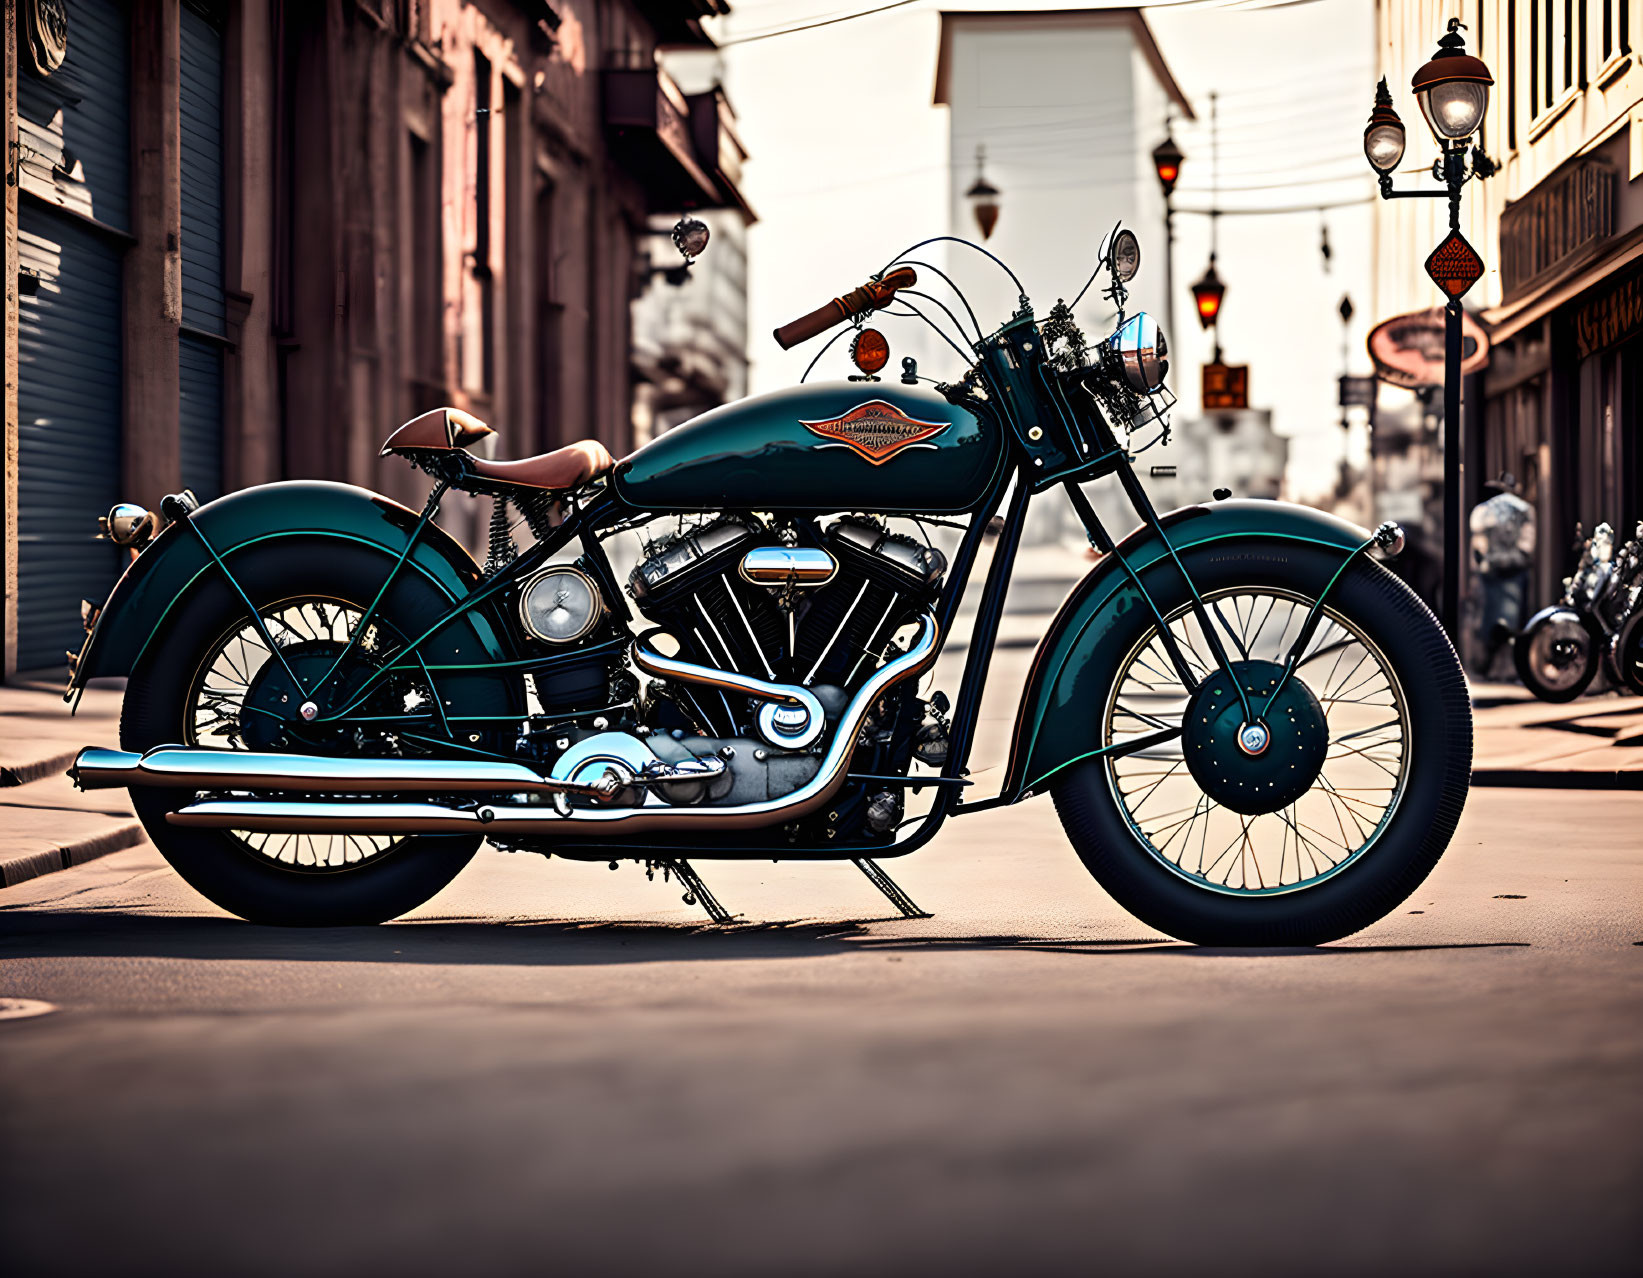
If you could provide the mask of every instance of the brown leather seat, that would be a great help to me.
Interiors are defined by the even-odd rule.
[[[578,486],[607,471],[614,465],[614,458],[603,444],[594,440],[583,440],[543,454],[510,461],[473,460],[473,469],[478,476],[491,481],[544,490],[561,490]]]
[[[472,458],[474,474],[491,481],[542,490],[556,491],[575,487],[612,468],[614,460],[604,445],[596,440],[583,440],[543,454],[511,461],[494,461]],[[467,448],[496,432],[464,410],[443,407],[414,418],[394,432],[381,449],[382,454],[450,451]]]

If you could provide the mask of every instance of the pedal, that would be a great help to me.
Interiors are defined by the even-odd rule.
[[[859,858],[851,861],[905,918],[932,918],[932,914],[921,909],[890,877],[875,860]]]

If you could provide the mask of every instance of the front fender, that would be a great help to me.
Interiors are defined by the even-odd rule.
[[[1181,508],[1160,518],[1169,546],[1147,525],[1132,532],[1074,588],[1051,623],[1035,654],[1018,712],[1002,798],[1011,803],[1072,762],[1100,748],[1099,708],[1072,694],[1076,675],[1120,619],[1146,602],[1116,561],[1120,554],[1138,576],[1161,583],[1180,576],[1167,562],[1170,552],[1230,539],[1300,542],[1340,551],[1343,558],[1362,547],[1371,534],[1345,520],[1307,507],[1269,500],[1239,499]]]
[[[310,541],[317,537],[365,545],[383,551],[386,571],[403,551],[419,518],[419,513],[362,487],[327,481],[286,481],[245,489],[206,504],[191,516],[232,571],[235,553],[272,539],[300,537]],[[202,574],[217,571],[200,540],[180,522],[167,527],[126,569],[106,602],[72,672],[64,700],[72,700],[90,677],[129,675],[164,630],[175,605]],[[480,580],[481,572],[466,549],[432,521],[422,531],[403,570],[421,574],[454,603],[467,595]],[[507,660],[507,640],[488,617],[472,611],[465,621],[486,660]]]

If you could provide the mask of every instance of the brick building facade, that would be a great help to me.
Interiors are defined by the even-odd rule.
[[[438,403],[462,406],[499,427],[498,455],[521,455],[592,435],[621,453],[631,442],[635,385],[631,305],[648,281],[655,218],[687,209],[742,207],[721,166],[696,151],[704,113],[721,109],[722,95],[685,96],[661,68],[660,49],[711,45],[699,22],[727,7],[717,0],[354,0],[7,0],[5,88],[8,124],[4,671],[55,665],[73,640],[79,598],[103,598],[117,568],[112,548],[92,540],[94,517],[119,497],[150,504],[186,484],[205,496],[279,478],[332,477],[419,503],[424,485],[401,463],[377,458],[380,441],[396,424]],[[484,512],[455,505],[450,516],[464,535]]]

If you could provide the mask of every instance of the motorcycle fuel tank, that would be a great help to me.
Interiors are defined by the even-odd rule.
[[[614,481],[618,496],[636,508],[659,511],[743,510],[817,512],[857,509],[890,512],[953,514],[971,509],[982,497],[1006,460],[1002,432],[993,421],[978,417],[927,389],[896,384],[841,381],[803,385],[739,401],[707,412],[659,436],[618,466]]]

